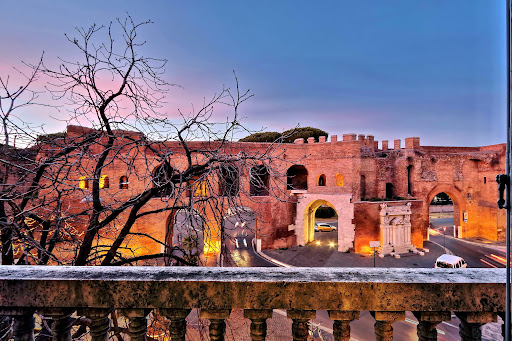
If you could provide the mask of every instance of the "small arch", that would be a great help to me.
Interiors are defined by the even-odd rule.
[[[127,176],[121,176],[119,180],[119,189],[128,189],[129,184]]]
[[[105,188],[109,188],[109,177],[106,175],[102,175],[99,180],[99,188],[101,189]]]
[[[269,196],[269,173],[267,167],[264,165],[260,165],[251,168],[250,175],[250,196]]]
[[[89,184],[88,180],[85,176],[81,176],[79,179],[79,188],[82,189],[87,189],[89,188]]]
[[[153,172],[153,179],[152,179],[154,187],[161,187],[155,196],[156,197],[169,197],[173,195],[175,186],[171,180],[174,170],[167,162],[155,168]]]
[[[340,187],[344,186],[344,179],[342,174],[338,173],[339,174],[336,174],[335,180],[336,186],[340,186]]]
[[[307,190],[308,187],[307,182],[308,173],[306,168],[302,165],[292,165],[287,171],[287,190]]]
[[[317,181],[317,185],[320,186],[326,186],[326,178],[325,174],[320,174],[318,177]]]
[[[226,197],[233,197],[237,195],[239,191],[239,169],[233,165],[225,165],[221,167],[219,174],[219,195]]]

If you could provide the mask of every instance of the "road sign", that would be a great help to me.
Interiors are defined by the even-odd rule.
[[[464,211],[463,213],[463,217],[464,223],[467,223],[468,221],[468,212]]]
[[[371,248],[375,248],[380,247],[380,241],[370,241],[370,246]]]

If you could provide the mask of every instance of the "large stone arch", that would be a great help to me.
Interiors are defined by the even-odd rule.
[[[462,215],[466,208],[465,200],[462,191],[453,185],[445,184],[438,184],[429,192],[426,198],[425,209],[425,213],[428,220],[430,203],[436,195],[443,192],[449,195],[453,202],[454,206],[454,224],[457,226],[463,226],[464,223]]]
[[[354,247],[355,227],[351,220],[354,218],[354,204],[351,202],[352,194],[303,194],[299,199],[297,203],[297,214],[295,222],[295,232],[298,245],[305,245],[314,240],[314,215],[317,208],[323,205],[329,206],[336,210],[338,217],[338,251],[345,252]]]
[[[190,254],[195,254],[199,257],[206,253],[207,237],[204,226],[204,218],[198,211],[194,209],[189,213],[188,211],[182,209],[180,210],[172,210],[167,217],[166,226],[167,235],[166,236],[167,246],[171,248],[176,247],[187,249],[190,249]],[[177,256],[183,256],[183,254],[178,253]]]

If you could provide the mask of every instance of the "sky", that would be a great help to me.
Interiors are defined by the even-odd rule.
[[[189,112],[226,86],[233,86],[235,70],[241,89],[250,89],[255,96],[241,106],[243,124],[252,130],[283,131],[298,125],[320,128],[332,135],[350,133],[374,135],[376,140],[391,140],[419,136],[423,145],[479,146],[506,142],[506,100],[505,0],[424,0],[254,1],[60,1],[27,1],[4,1],[0,13],[0,75],[16,77],[13,67],[23,68],[22,61],[35,63],[44,50],[44,59],[50,63],[77,56],[63,33],[74,34],[75,27],[88,27],[93,24],[106,24],[129,13],[136,21],[152,20],[154,24],[142,28],[139,33],[147,42],[143,49],[146,56],[168,59],[165,79],[179,87],[173,87],[168,96],[165,111],[172,119],[178,111]],[[62,131],[66,127],[62,120],[50,120],[49,116],[59,119],[64,113],[41,107],[33,107],[17,113],[26,121],[45,124],[46,132]]]

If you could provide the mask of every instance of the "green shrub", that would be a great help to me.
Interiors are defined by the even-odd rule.
[[[320,136],[328,136],[328,133],[324,131],[317,128],[309,127],[303,127],[301,128],[296,128],[287,130],[282,133],[283,138],[283,142],[288,143],[293,143],[295,139],[302,138],[306,141],[310,137],[314,137],[316,142],[318,142]]]
[[[238,141],[243,142],[273,142],[277,140],[277,139],[281,137],[281,134],[277,132],[262,132],[260,133],[255,133],[243,138]]]

